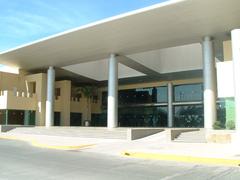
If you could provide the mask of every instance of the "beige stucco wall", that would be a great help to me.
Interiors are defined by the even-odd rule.
[[[46,98],[47,82],[47,75],[44,73],[34,74],[28,75],[22,71],[20,74],[13,74],[4,72],[0,72],[0,91],[2,92],[6,91],[6,95],[0,95],[0,109],[7,109],[30,110],[36,110],[36,125],[41,126],[45,125]],[[55,101],[54,110],[61,113],[61,126],[70,126],[70,112],[75,112],[82,113],[82,118],[86,119],[91,117],[91,108],[93,108],[93,112],[99,112],[100,106],[100,102],[90,105],[88,112],[87,107],[87,99],[82,96],[79,101],[75,101],[71,100],[71,81],[64,80],[66,81],[57,81],[54,88],[60,88],[61,96],[57,97]],[[27,94],[32,93],[35,88],[35,95],[31,97],[27,97]],[[23,92],[25,97],[21,97]],[[33,89],[33,83],[35,86]]]
[[[100,108],[101,110],[100,101],[93,103],[89,104],[89,107],[87,107],[87,98],[86,98],[82,95],[81,94],[81,98],[76,98],[77,94],[71,92],[76,92],[72,89],[77,88],[71,86],[71,81],[64,80],[66,81],[57,81],[55,85],[55,88],[60,88],[60,94],[61,94],[55,101],[55,111],[60,112],[61,114],[61,125],[64,126],[69,126],[70,124],[70,112],[79,113],[83,114],[82,115],[82,120],[90,120],[91,118],[91,113],[101,113]]]
[[[24,79],[25,74],[21,71],[20,70],[20,74],[15,74],[3,72],[0,72],[0,90],[6,90],[13,91],[26,92],[26,85]]]
[[[224,41],[223,44],[223,49],[224,57],[224,61],[231,61],[232,59],[232,47],[231,40],[227,41]]]
[[[83,113],[82,114],[82,120],[91,120],[91,113],[101,113],[101,95],[102,91],[97,90],[98,99],[97,102],[92,102],[92,100],[90,100],[89,106],[87,109],[87,98],[82,94],[81,93],[81,98],[77,98],[77,96],[76,89],[79,87],[72,87],[72,91],[71,106],[71,112]],[[89,111],[88,109],[89,107]]]
[[[35,94],[33,95],[30,96],[32,97],[27,97],[25,96],[26,94],[23,96],[21,94],[16,96],[13,91],[8,91],[7,94],[7,108],[5,109],[9,109],[26,110],[36,110],[37,108],[37,99]]]
[[[21,70],[20,69],[19,74],[8,73],[6,72],[0,72],[0,88],[1,92],[0,99],[0,109],[9,109],[28,110],[36,110],[36,95],[30,94],[27,91],[27,85],[25,81],[25,76],[27,73]]]
[[[47,75],[45,73],[41,73],[37,74],[34,74],[25,76],[26,85],[27,84],[34,82],[36,83],[36,96],[37,100],[36,117],[36,125],[40,126],[44,126],[45,124],[45,120],[46,102],[46,97],[47,79]]]
[[[97,98],[98,98],[96,102],[92,102],[91,105],[91,112],[94,113],[101,113],[102,111],[101,105],[102,103],[102,91],[98,90],[97,93]]]
[[[79,99],[79,102],[77,99],[73,100],[71,100],[71,104],[70,105],[71,108],[71,112],[80,113],[82,113],[82,119],[85,120],[87,119],[87,115],[88,117],[91,117],[88,115],[87,114],[88,110],[87,109],[87,99],[83,97]]]
[[[60,88],[60,96],[56,98],[58,99],[56,100],[55,101],[55,111],[57,111],[61,113],[61,117],[60,115],[61,121],[61,126],[69,126],[70,124],[70,112],[71,88],[71,81],[65,80],[63,81],[57,81],[55,84],[55,88]]]
[[[57,97],[57,99],[55,99],[54,104],[54,112],[61,112],[62,107],[61,109],[62,105],[63,107],[62,102],[62,100],[61,102],[60,97]]]

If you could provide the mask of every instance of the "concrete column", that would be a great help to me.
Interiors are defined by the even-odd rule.
[[[116,128],[118,124],[118,62],[115,54],[111,54],[110,57],[108,67],[108,98],[107,117],[107,124],[108,128]]]
[[[212,129],[213,125],[216,120],[217,113],[216,110],[216,98],[217,94],[216,83],[216,74],[215,59],[213,42],[210,36],[205,36],[202,43],[203,55],[203,71],[204,91],[204,128],[208,129]]]
[[[169,128],[173,127],[173,87],[172,83],[168,83],[168,127],[171,127]]]
[[[54,110],[55,90],[55,71],[53,67],[49,67],[47,74],[47,93],[46,110],[46,121],[45,126],[48,127],[52,126],[54,121]]]
[[[240,132],[240,95],[240,29],[234,29],[236,30],[232,30],[231,34],[232,42],[232,52],[233,64],[234,82],[234,86],[235,104],[235,123],[236,131],[239,132]]]

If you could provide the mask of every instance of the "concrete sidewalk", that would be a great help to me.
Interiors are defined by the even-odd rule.
[[[237,166],[240,162],[240,147],[236,145],[231,144],[191,143],[181,143],[167,142],[165,137],[163,133],[159,133],[145,138],[133,141],[110,139],[81,138],[77,137],[69,137],[38,135],[21,134],[1,133],[0,138],[20,140],[26,141],[33,145],[38,147],[47,148],[67,150],[71,150],[73,149],[88,152],[100,153],[119,156],[120,155],[124,155],[128,157],[154,159],[177,161],[212,164],[231,165]],[[226,162],[218,160],[227,160]],[[206,159],[203,161],[201,160]]]
[[[40,135],[25,134],[9,133],[0,133],[0,139],[18,140],[27,142],[28,143],[32,145],[37,147],[55,149],[64,150],[81,149],[83,148],[95,146],[97,144],[109,142],[113,142],[116,140],[106,139],[99,139],[89,138],[69,137],[60,136]]]

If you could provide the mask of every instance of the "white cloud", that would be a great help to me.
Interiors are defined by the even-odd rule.
[[[52,2],[52,4],[46,3],[42,1],[32,1],[30,5],[31,9],[30,10],[23,6],[17,8],[15,7],[20,4],[15,4],[11,1],[10,7],[14,7],[16,8],[12,8],[6,9],[4,13],[0,13],[0,46],[0,50],[5,50],[4,44],[16,45],[25,43],[45,37],[80,25],[86,22],[88,17],[83,15],[79,12],[78,12],[76,7],[66,6],[66,4],[60,2],[54,6]]]

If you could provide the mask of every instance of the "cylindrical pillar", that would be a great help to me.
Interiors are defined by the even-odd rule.
[[[46,121],[45,126],[48,127],[52,126],[53,125],[54,117],[54,109],[55,87],[55,71],[53,67],[49,67],[47,74],[47,93],[46,110]]]
[[[108,98],[107,117],[107,127],[110,128],[116,128],[118,124],[118,62],[115,54],[111,54],[110,57],[108,65]]]
[[[172,83],[168,83],[168,126],[169,128],[173,127],[173,87]]]
[[[216,74],[215,59],[213,42],[210,36],[205,36],[202,43],[203,55],[203,71],[204,91],[204,128],[208,129],[212,129],[213,125],[216,120],[217,113],[216,110],[216,98],[217,94],[216,81]]]
[[[232,30],[231,34],[232,42],[232,52],[233,64],[234,82],[234,87],[235,105],[235,123],[236,131],[239,132],[240,132],[240,29],[234,29],[236,30]]]

